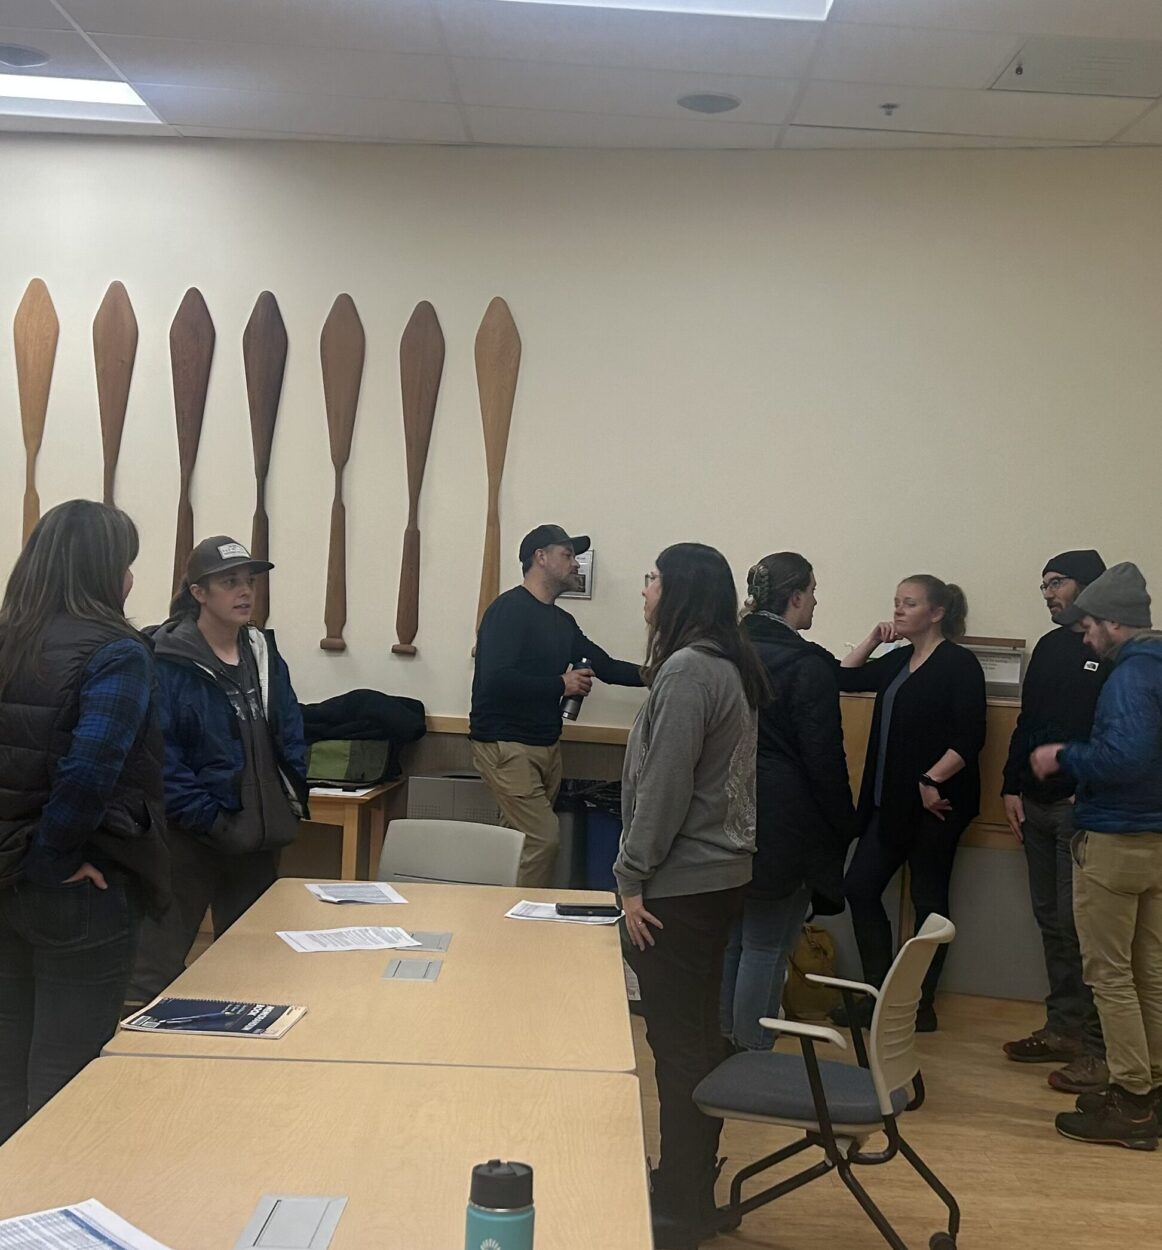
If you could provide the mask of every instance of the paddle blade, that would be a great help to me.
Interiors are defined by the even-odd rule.
[[[365,357],[365,337],[363,327],[352,298],[344,292],[335,299],[322,330],[320,344],[323,383],[332,461],[336,468],[342,467],[349,459]]]
[[[59,336],[59,322],[51,297],[43,280],[35,278],[30,281],[15,315],[13,331],[22,433],[26,456],[26,480],[23,507],[23,537],[25,542],[39,520],[40,504],[35,485],[35,465],[43,439],[49,395]]]
[[[92,333],[103,452],[103,499],[106,504],[114,505],[114,484],[138,342],[138,324],[127,292],[122,282],[114,281],[109,286],[94,319]]]
[[[193,543],[193,517],[189,491],[199,446],[216,336],[214,326],[202,294],[195,288],[190,288],[183,298],[170,328],[169,339],[179,457],[180,485],[174,566],[173,589],[177,593]]]

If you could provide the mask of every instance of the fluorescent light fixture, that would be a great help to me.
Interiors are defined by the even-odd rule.
[[[0,114],[19,115],[43,118],[85,119],[107,121],[133,121],[158,125],[159,120],[132,87],[126,82],[0,73]]]
[[[508,0],[517,3],[551,4],[625,11],[641,11],[708,16],[720,16],[812,21],[825,21],[831,9],[834,0]]]

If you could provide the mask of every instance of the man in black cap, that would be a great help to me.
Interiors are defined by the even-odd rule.
[[[1062,773],[1039,780],[1029,768],[1029,753],[1043,742],[1088,739],[1097,700],[1109,668],[1085,643],[1080,624],[1063,623],[1062,616],[1080,593],[1106,570],[1097,550],[1070,550],[1050,559],[1043,570],[1040,590],[1056,627],[1041,638],[1034,649],[1023,684],[1021,711],[1012,738],[1004,773],[1003,798],[1008,823],[1025,850],[1033,911],[1042,935],[1049,990],[1046,1000],[1046,1024],[1030,1036],[1004,1045],[1006,1056],[1017,1062],[1066,1064],[1048,1075],[1049,1085],[1065,1092],[1083,1093],[1104,1088],[1108,1079],[1100,1024],[1091,992],[1083,980],[1081,956],[1073,913],[1073,865],[1069,846],[1074,832],[1074,778]]]
[[[524,576],[522,584],[498,596],[485,612],[478,631],[470,720],[473,763],[495,796],[505,825],[526,833],[521,859],[519,884],[543,887],[550,884],[559,843],[559,826],[553,807],[563,778],[559,742],[562,720],[560,706],[563,697],[589,694],[594,674],[608,684],[642,686],[639,667],[613,658],[584,636],[573,617],[554,604],[560,594],[579,587],[577,556],[590,548],[589,536],[571,536],[558,525],[541,525],[525,536],[518,551]]]
[[[1156,1150],[1159,1132],[1157,1112],[1162,1108],[1162,633],[1151,630],[1150,595],[1136,565],[1124,562],[1113,566],[1080,594],[1065,614],[1066,623],[1081,622],[1087,642],[1112,668],[1101,693],[1089,741],[1044,743],[1033,751],[1029,765],[1040,780],[1064,770],[1078,780],[1073,855],[1076,864],[1074,905],[1087,985],[1092,987],[1106,1042],[1110,1077],[1108,1092],[1080,1096],[1076,1111],[1058,1114],[1055,1125],[1062,1135],[1079,1140],[1143,1150]]]

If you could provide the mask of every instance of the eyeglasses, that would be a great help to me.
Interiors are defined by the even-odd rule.
[[[1063,585],[1067,582],[1075,580],[1070,577],[1054,577],[1041,582],[1039,589],[1043,594],[1047,592],[1054,593]]]
[[[660,573],[656,572],[647,572],[644,576],[644,588],[648,589],[652,583],[660,578]]]

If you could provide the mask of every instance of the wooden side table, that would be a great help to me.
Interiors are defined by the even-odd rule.
[[[312,822],[338,826],[342,831],[341,858],[341,880],[356,880],[359,848],[362,839],[367,835],[369,842],[368,876],[373,877],[385,835],[388,803],[391,795],[403,786],[405,780],[401,778],[365,790],[348,792],[329,787],[312,788],[310,795],[310,818]]]

